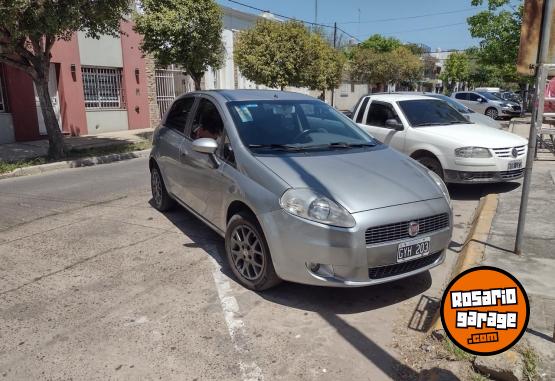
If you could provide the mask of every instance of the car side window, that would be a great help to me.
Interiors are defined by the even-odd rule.
[[[221,116],[215,105],[210,101],[204,98],[201,98],[194,118],[189,136],[193,140],[204,138],[210,138],[219,141],[223,133],[224,128]]]
[[[222,159],[228,163],[233,166],[235,166],[235,158],[233,149],[231,143],[227,134],[224,129],[222,139],[222,143],[218,149],[217,155]]]
[[[192,97],[188,97],[177,100],[173,105],[166,119],[165,126],[171,129],[173,129],[182,133],[184,132],[187,122],[190,113],[194,104],[195,99]]]
[[[469,100],[472,101],[480,101],[481,97],[478,95],[474,93],[469,93]]]
[[[370,105],[370,107],[366,121],[367,126],[368,125],[380,127],[385,127],[387,119],[395,119],[399,124],[401,121],[393,107],[389,104],[380,102],[373,101]]]
[[[467,100],[467,93],[457,93],[455,96],[456,99],[465,100]]]
[[[355,123],[362,123],[363,121],[364,114],[366,110],[367,104],[368,106],[369,99],[367,96],[363,101],[358,111],[358,112]]]

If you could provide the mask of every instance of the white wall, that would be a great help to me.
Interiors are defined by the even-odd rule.
[[[119,131],[124,131],[128,130],[128,117],[127,110],[110,110],[108,111],[86,111],[86,115],[88,131],[90,135],[101,133]]]
[[[119,68],[123,67],[123,62],[121,42],[119,38],[103,35],[98,39],[87,38],[84,32],[78,32],[78,39],[81,65],[86,66],[91,66],[114,67]]]

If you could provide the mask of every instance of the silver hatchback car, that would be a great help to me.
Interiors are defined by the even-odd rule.
[[[153,202],[158,211],[166,211],[177,201],[225,238],[225,249],[230,268],[242,285],[255,290],[264,290],[284,280],[315,285],[348,287],[365,286],[394,280],[420,273],[442,263],[452,234],[452,215],[448,191],[439,177],[411,159],[374,140],[348,118],[322,102],[311,97],[291,92],[247,90],[189,92],[175,101],[154,133],[150,165]]]

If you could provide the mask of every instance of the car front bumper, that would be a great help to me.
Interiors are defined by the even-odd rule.
[[[444,261],[446,249],[451,239],[452,229],[452,214],[449,204],[442,198],[357,213],[352,214],[356,221],[356,226],[350,229],[333,227],[314,222],[291,215],[282,210],[267,213],[259,216],[269,247],[276,272],[280,278],[289,281],[307,284],[340,287],[360,287],[392,281],[417,274],[439,265]],[[405,238],[368,245],[365,236],[367,228],[409,221],[448,213],[448,227],[439,230],[409,238]],[[430,236],[430,246],[429,255],[399,263],[396,263],[399,243]]]

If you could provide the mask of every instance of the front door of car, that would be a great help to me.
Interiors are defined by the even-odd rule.
[[[180,148],[185,138],[185,130],[195,101],[195,97],[187,97],[176,100],[173,104],[164,122],[164,128],[161,129],[157,138],[158,151],[159,155],[157,161],[163,176],[166,187],[170,193],[178,197],[181,192],[180,187],[182,187],[181,178]]]
[[[374,100],[370,103],[365,122],[365,128],[373,137],[397,150],[402,152],[404,151],[406,130],[394,107],[391,103]]]
[[[471,104],[470,108],[479,113],[484,114],[488,106],[487,100],[483,97],[478,94],[474,93],[467,93],[469,94],[468,99],[470,104]]]
[[[197,152],[193,148],[193,141],[202,138],[211,138],[220,143],[223,133],[223,122],[219,111],[214,103],[206,98],[200,98],[192,122],[180,149],[181,181],[183,185],[178,196],[192,209],[209,220],[208,216],[214,214],[213,209],[220,203],[222,190],[215,187],[213,179],[221,175],[219,171],[220,164],[215,155]]]

